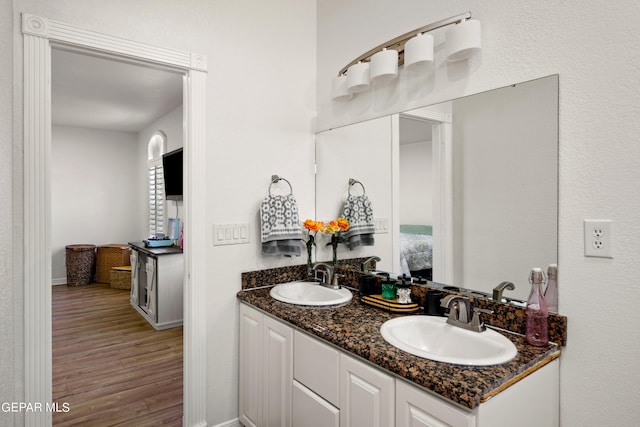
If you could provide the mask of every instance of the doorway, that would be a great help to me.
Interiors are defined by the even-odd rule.
[[[65,245],[80,243],[125,245],[149,236],[147,157],[149,140],[158,129],[169,138],[163,152],[183,146],[183,74],[53,47],[51,59],[52,105],[51,180],[52,276],[53,284],[65,284]],[[97,282],[86,289],[65,286],[53,288],[52,335],[53,401],[67,403],[71,409],[65,414],[53,414],[54,425],[70,420],[85,420],[97,416],[104,422],[121,420],[121,412],[129,412],[129,416],[161,416],[154,401],[160,399],[173,410],[165,414],[171,417],[182,416],[182,341],[181,327],[169,333],[154,331],[151,326],[139,321],[124,289],[109,289],[109,273],[99,272]],[[167,394],[163,395],[151,385],[158,381],[158,366],[171,371]],[[133,411],[127,411],[115,396],[131,396],[137,401]],[[171,215],[163,199],[158,209]],[[155,348],[146,342],[153,338]]]
[[[206,425],[206,382],[205,343],[206,319],[202,299],[205,281],[204,218],[206,174],[206,58],[200,55],[152,46],[111,35],[97,33],[33,15],[22,14],[23,48],[23,90],[24,198],[23,221],[24,342],[24,401],[35,402],[52,402],[51,341],[51,190],[50,186],[51,122],[51,46],[70,48],[89,54],[108,56],[128,62],[140,62],[152,67],[171,69],[184,74],[185,137],[184,141],[186,162],[185,217],[185,234],[191,237],[186,241],[185,258],[184,379],[184,425]],[[25,424],[51,425],[51,412],[34,412],[25,414]]]

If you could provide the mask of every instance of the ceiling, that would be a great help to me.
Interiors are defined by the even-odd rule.
[[[57,49],[52,49],[52,124],[114,131],[137,132],[143,129],[149,124],[181,105],[183,100],[182,93],[183,88],[182,75],[174,72],[146,67],[126,62]]]
[[[421,142],[432,142],[432,126],[430,122],[411,117],[400,115],[400,145]]]

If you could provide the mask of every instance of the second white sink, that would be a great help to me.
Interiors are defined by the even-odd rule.
[[[343,288],[336,290],[325,287],[315,282],[301,281],[296,281],[276,285],[270,291],[270,295],[275,299],[287,303],[299,305],[322,306],[340,304],[348,302],[352,299],[352,292],[347,289]]]
[[[443,362],[472,366],[483,366],[504,363],[514,358],[518,352],[515,346],[508,338],[493,330],[488,329],[482,332],[473,332],[446,323],[447,318],[419,315],[394,318],[387,321],[381,326],[380,331],[384,339],[390,344],[402,350],[417,356]]]

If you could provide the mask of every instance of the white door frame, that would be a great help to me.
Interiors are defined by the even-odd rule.
[[[45,404],[52,403],[51,284],[51,199],[50,176],[51,124],[51,45],[72,48],[82,52],[109,56],[175,70],[184,74],[184,113],[186,118],[184,131],[186,174],[185,197],[185,237],[184,318],[184,409],[183,426],[206,426],[206,319],[203,301],[205,277],[205,235],[204,231],[206,167],[206,98],[207,58],[202,55],[163,48],[90,31],[45,18],[22,13],[24,77],[23,85],[24,189],[24,242],[23,262],[24,284],[24,396],[25,402]],[[25,413],[25,426],[51,426],[52,414],[46,411]]]
[[[432,239],[433,245],[432,260],[433,281],[445,284],[454,284],[453,255],[453,195],[452,142],[452,119],[450,114],[431,110],[429,106],[394,115],[393,122],[394,129],[393,134],[393,175],[394,237],[393,241],[394,271],[400,272],[399,257],[400,250],[399,237],[399,188],[401,184],[399,180],[399,116],[403,116],[418,120],[426,121],[432,124],[433,206],[437,207],[433,211]]]

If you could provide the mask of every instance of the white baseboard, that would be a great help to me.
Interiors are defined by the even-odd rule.
[[[52,284],[53,286],[58,285],[64,285],[67,283],[67,279],[65,278],[57,278],[59,279],[54,279],[52,280]]]
[[[220,424],[211,427],[243,427],[243,426],[239,421],[239,419],[235,418],[237,419],[230,420]]]

